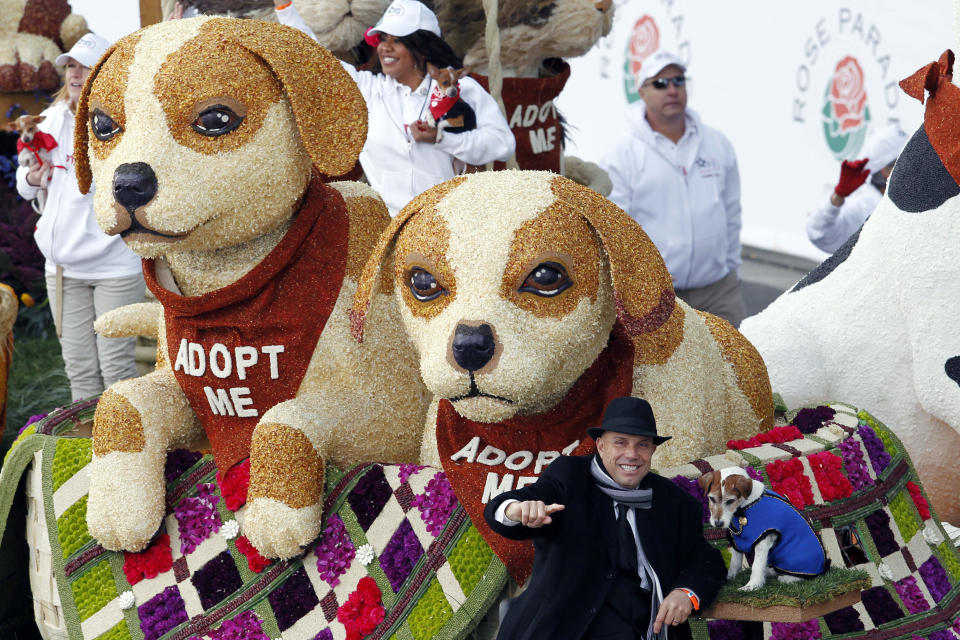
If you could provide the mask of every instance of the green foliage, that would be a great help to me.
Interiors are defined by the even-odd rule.
[[[871,587],[871,580],[869,574],[862,570],[834,568],[815,578],[794,583],[782,583],[774,578],[769,578],[761,588],[751,592],[746,592],[738,590],[748,582],[750,570],[743,570],[731,581],[723,586],[717,598],[717,602],[734,602],[756,608],[763,608],[779,605],[798,607],[810,606],[828,601],[850,591],[858,591]]]
[[[55,336],[39,339],[21,338],[15,333],[13,361],[8,387],[7,425],[0,453],[4,453],[15,438],[20,429],[32,415],[47,413],[58,407],[68,405],[71,400],[69,382],[65,373],[59,342]]]

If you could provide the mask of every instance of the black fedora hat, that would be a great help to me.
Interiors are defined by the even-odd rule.
[[[605,411],[601,425],[588,428],[588,434],[596,440],[605,431],[612,431],[632,435],[647,436],[653,439],[654,444],[658,445],[670,439],[673,436],[660,436],[657,432],[655,419],[650,404],[642,398],[630,397],[619,397],[610,401]]]

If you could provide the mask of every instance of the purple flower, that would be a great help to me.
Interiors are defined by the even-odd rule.
[[[438,537],[442,532],[451,514],[458,507],[458,502],[445,473],[439,472],[426,485],[424,494],[418,495],[413,498],[411,505],[417,507],[425,524],[427,529],[434,537]]]
[[[899,550],[899,546],[896,541],[893,533],[889,526],[890,518],[886,511],[882,509],[877,510],[864,518],[878,551],[881,557],[886,556]]]
[[[267,596],[269,602],[274,612],[280,631],[285,631],[319,605],[319,599],[303,567],[300,567],[279,586]]]
[[[875,625],[880,625],[903,617],[903,613],[891,594],[884,585],[865,590],[861,592],[861,599],[863,604]]]
[[[687,478],[681,475],[677,475],[671,479],[674,483],[693,497],[701,504],[702,510],[702,522],[707,523],[709,519],[708,501],[697,481],[692,479]]]
[[[174,510],[174,514],[177,519],[181,541],[181,554],[188,554],[194,551],[198,545],[220,529],[221,519],[215,507],[220,497],[215,494],[214,483],[199,483],[197,487],[196,495],[183,499]]]
[[[138,608],[141,630],[143,631],[145,640],[155,640],[178,625],[188,620],[184,602],[176,586],[169,586]]]
[[[844,634],[856,631],[863,631],[865,628],[858,611],[851,606],[848,606],[823,616],[828,628],[832,634]]]
[[[809,621],[801,623],[785,623],[773,622],[771,625],[771,636],[772,640],[819,640],[822,636],[819,628],[819,624],[818,620],[814,619]]]
[[[936,556],[931,556],[928,560],[921,564],[919,571],[922,578],[931,596],[938,604],[951,588],[948,578],[944,569]]]
[[[185,449],[176,449],[168,453],[165,465],[164,473],[166,482],[170,483],[175,480],[202,458],[202,453],[192,451]]]
[[[933,632],[928,636],[928,640],[955,640],[955,637],[952,632],[948,629]]]
[[[380,556],[379,562],[391,585],[394,592],[398,592],[403,583],[412,571],[415,565],[424,552],[420,543],[408,520],[404,519],[393,535]]]
[[[399,479],[401,483],[406,481],[425,467],[423,465],[409,464],[401,464],[399,471]]]
[[[815,408],[804,408],[799,410],[792,423],[801,433],[806,434],[814,433],[823,426],[824,421],[833,419],[835,412],[832,408],[825,406],[819,406]]]
[[[923,595],[916,582],[916,578],[912,576],[907,577],[894,583],[897,592],[909,612],[913,614],[928,610],[930,606]]]
[[[339,585],[339,578],[348,570],[355,555],[355,547],[349,536],[339,515],[334,514],[328,519],[328,523],[315,549],[315,554],[317,558],[317,569],[320,577],[332,587]]]
[[[24,425],[18,430],[18,435],[22,434],[30,425],[40,421],[48,415],[46,412],[42,414],[34,415],[30,416]]]
[[[328,627],[320,632],[315,636],[313,640],[333,640],[333,636],[332,632]]]
[[[870,426],[863,424],[859,426],[857,431],[861,438],[867,451],[875,472],[878,475],[890,464],[890,455],[886,450],[883,443]]]
[[[194,586],[204,609],[211,608],[242,587],[243,582],[235,563],[229,551],[223,551],[194,572],[190,579]]]
[[[347,499],[357,518],[358,523],[365,532],[370,526],[380,513],[392,494],[392,490],[387,482],[381,465],[375,465],[362,476],[349,494]]]
[[[758,470],[753,467],[748,465],[744,468],[748,476],[752,479],[760,482],[764,482],[763,476]]]
[[[872,485],[873,481],[869,474],[866,464],[863,458],[863,454],[858,440],[851,437],[841,442],[839,446],[847,475],[847,477],[854,489],[859,491]]]
[[[743,640],[746,638],[758,638],[762,637],[762,624],[753,622],[745,622],[726,620],[711,620],[707,622],[708,636],[710,640]]]
[[[208,633],[210,640],[272,640],[262,631],[262,620],[252,611],[247,610],[232,618],[224,621],[218,629]]]

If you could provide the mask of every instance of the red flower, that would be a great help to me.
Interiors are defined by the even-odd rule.
[[[911,481],[909,481],[906,486],[914,503],[917,508],[922,520],[926,520],[931,518],[931,514],[929,508],[929,504],[922,494],[921,490],[918,485]]]
[[[775,427],[766,432],[759,433],[747,440],[732,440],[727,442],[727,448],[738,450],[759,446],[765,443],[782,443],[802,438],[804,436],[795,425],[786,425],[785,426]]]
[[[766,471],[771,480],[771,489],[787,498],[796,508],[802,510],[807,504],[813,504],[813,498],[809,480],[804,473],[803,465],[798,458],[782,461],[774,461],[766,465]]]
[[[236,545],[237,549],[246,557],[249,569],[256,573],[262,572],[265,567],[269,565],[271,561],[260,554],[258,550],[253,546],[245,536],[241,536],[237,538]]]
[[[250,481],[250,460],[247,458],[229,469],[223,478],[218,470],[217,479],[226,507],[232,511],[237,511],[245,504]]]
[[[360,640],[371,633],[383,620],[385,616],[385,609],[381,603],[381,592],[375,581],[369,577],[364,577],[359,582],[357,588],[339,608],[337,612],[337,620],[341,622],[347,631],[347,640]]]
[[[145,578],[151,579],[162,573],[169,571],[172,567],[172,554],[169,535],[165,533],[157,537],[155,541],[144,551],[137,553],[124,552],[124,560],[123,571],[129,583],[133,585]]]
[[[840,122],[840,132],[846,132],[861,126],[866,100],[866,95],[864,85],[864,73],[856,59],[851,56],[847,56],[838,63],[835,70],[830,90],[835,118]]]

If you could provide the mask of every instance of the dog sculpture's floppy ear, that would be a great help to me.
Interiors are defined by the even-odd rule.
[[[88,131],[89,111],[89,95],[93,82],[108,59],[119,49],[134,49],[139,38],[139,34],[135,33],[119,40],[107,49],[91,70],[82,88],[76,109],[73,146],[74,152],[74,166],[80,192],[85,194],[89,192],[92,182],[92,175],[88,159],[89,145]]]
[[[427,206],[431,206],[445,194],[464,181],[466,177],[455,177],[422,193],[407,204],[391,222],[381,235],[368,260],[360,277],[350,313],[350,322],[352,335],[358,342],[362,342],[365,322],[377,283],[381,281],[381,271],[387,258],[395,246],[396,240],[406,223]]]
[[[315,166],[320,172],[330,176],[340,176],[352,169],[366,140],[367,128],[367,113],[366,104],[356,84],[331,53],[300,31],[283,25],[255,20],[224,19],[212,19],[203,28],[204,32],[209,29],[238,44],[263,60],[279,80],[290,102],[301,138]]]
[[[552,180],[552,189],[556,197],[571,203],[597,234],[608,258],[615,297],[617,317],[635,341],[644,341],[666,326],[671,317],[682,319],[682,315],[674,314],[676,303],[671,277],[657,248],[640,226],[616,205],[596,192],[569,179],[558,177]],[[667,357],[679,342],[679,336],[661,336],[637,350],[637,360],[652,358],[654,362],[663,359],[659,351],[668,351]]]

